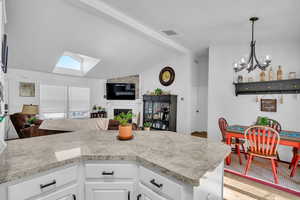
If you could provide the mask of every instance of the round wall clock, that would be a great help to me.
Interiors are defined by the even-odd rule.
[[[170,85],[174,82],[175,78],[175,70],[174,72],[173,68],[169,67],[166,67],[162,69],[159,76],[160,83],[165,86],[169,86]]]

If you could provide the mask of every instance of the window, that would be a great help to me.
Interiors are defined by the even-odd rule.
[[[53,71],[55,73],[56,73],[79,76],[83,76],[88,72],[100,62],[100,59],[98,59],[83,55],[70,52],[64,52],[64,53],[59,59]]]
[[[62,86],[46,85],[41,84],[40,87],[40,114],[42,119],[59,119],[66,118],[67,110],[67,88],[66,86]]]
[[[41,119],[53,119],[76,118],[89,118],[90,102],[90,88],[74,87],[60,86],[46,85],[40,84],[40,115]]]
[[[88,118],[90,113],[89,114],[90,106],[90,90],[89,88],[73,87],[69,87],[69,118]]]

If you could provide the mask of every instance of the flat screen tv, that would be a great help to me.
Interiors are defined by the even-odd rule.
[[[107,83],[106,86],[106,96],[107,100],[135,100],[135,84],[123,83]]]

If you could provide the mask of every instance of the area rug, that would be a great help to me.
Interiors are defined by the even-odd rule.
[[[269,186],[287,192],[291,193],[300,197],[300,166],[297,170],[297,172],[293,178],[289,177],[291,169],[288,169],[288,164],[281,162],[279,162],[278,170],[279,184],[275,184],[272,172],[271,165],[271,161],[269,160],[255,157],[248,172],[246,176],[242,173],[244,173],[246,162],[247,162],[243,156],[243,164],[241,165],[239,164],[237,156],[233,153],[231,157],[232,162],[229,166],[225,164],[225,171],[243,177]]]

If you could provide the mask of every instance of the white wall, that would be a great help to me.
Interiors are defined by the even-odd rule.
[[[39,105],[39,85],[42,84],[59,85],[74,86],[83,87],[87,87],[91,89],[90,93],[91,95],[90,99],[91,107],[95,104],[102,106],[105,106],[104,93],[106,80],[94,79],[90,79],[77,77],[65,76],[48,73],[16,69],[9,69],[7,74],[8,84],[8,92],[9,112],[10,114],[18,112],[21,112],[23,104],[30,104]],[[19,82],[36,82],[36,97],[19,97]]]
[[[152,91],[157,88],[160,88],[166,91],[171,91],[171,94],[175,94],[178,95],[177,110],[177,131],[180,132],[189,134],[191,131],[191,81],[192,83],[191,76],[191,62],[192,60],[190,56],[184,55],[180,55],[182,56],[177,56],[166,61],[161,61],[157,64],[153,66],[148,66],[149,70],[147,70],[141,73],[141,94],[143,95],[148,91]],[[174,69],[176,74],[174,83],[170,86],[166,87],[160,84],[159,79],[159,74],[162,68],[166,66],[170,66]]]
[[[238,124],[249,125],[253,124],[258,116],[266,116],[277,120],[282,124],[283,129],[300,131],[300,95],[297,100],[296,95],[284,95],[284,103],[278,105],[278,111],[275,113],[260,112],[260,108],[259,104],[255,102],[255,95],[240,96],[236,97],[234,93],[232,64],[235,59],[239,59],[239,56],[243,56],[249,52],[249,45],[245,43],[242,45],[228,45],[224,44],[220,45],[216,44],[210,46],[209,53],[209,80],[208,119],[208,137],[212,140],[220,140],[221,137],[217,122],[219,117],[225,117],[228,121],[229,124]],[[266,44],[257,43],[257,54],[262,56],[268,54],[272,55],[273,59],[272,63],[274,72],[276,71],[278,65],[282,65],[285,76],[289,72],[297,72],[298,78],[300,75],[300,45],[296,43]],[[289,161],[292,152],[286,148],[281,148],[280,152],[280,156]],[[280,95],[265,95],[264,98],[276,98]],[[257,79],[258,75],[257,72],[251,75]]]

